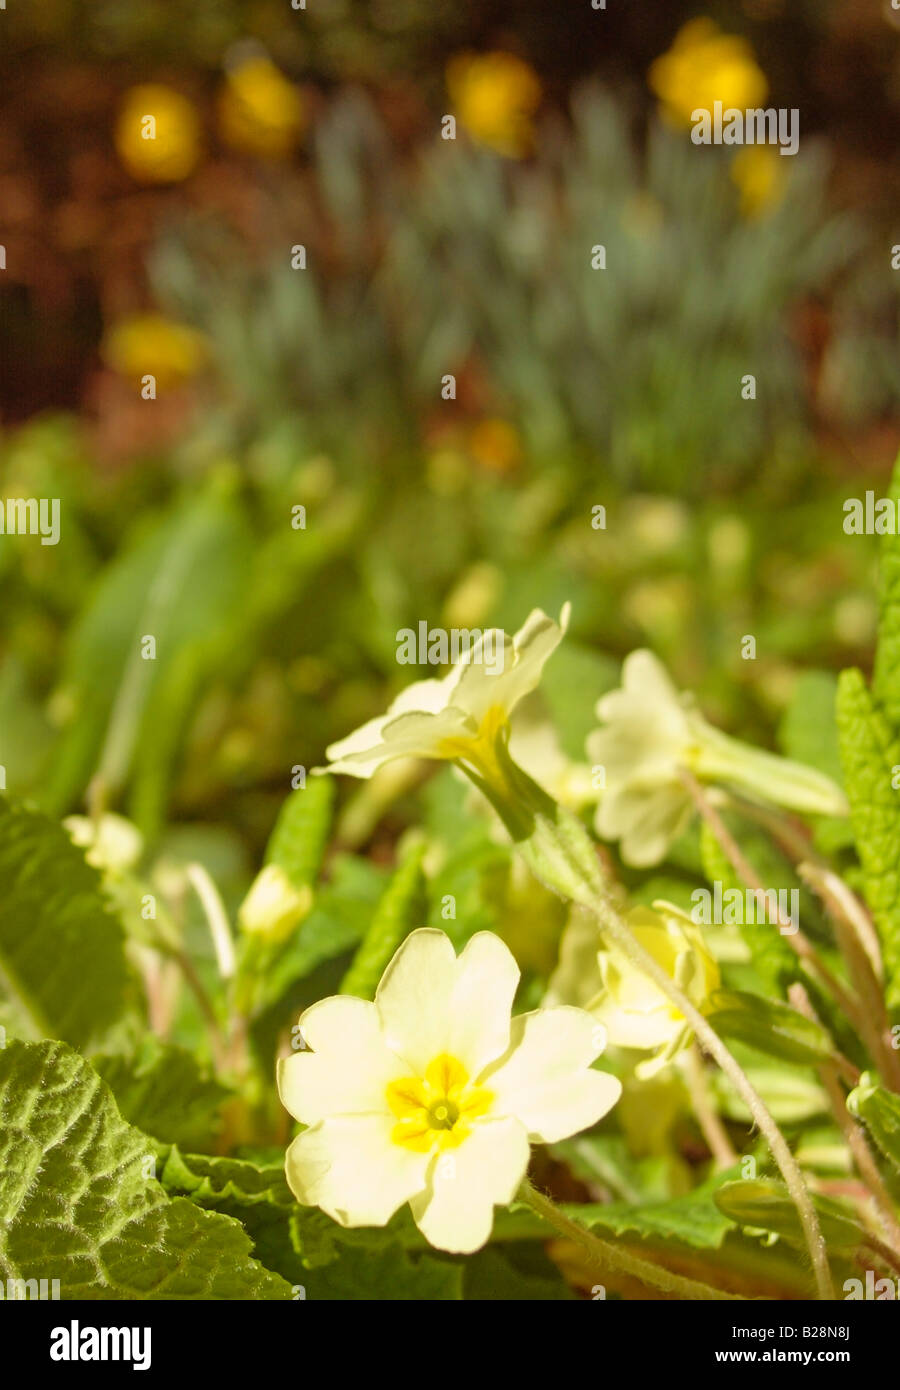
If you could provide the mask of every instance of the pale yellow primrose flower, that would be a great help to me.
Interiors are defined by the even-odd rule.
[[[460,662],[443,678],[416,682],[404,689],[386,712],[327,749],[329,767],[315,769],[316,773],[332,772],[367,778],[388,760],[404,756],[470,762],[487,781],[497,780],[495,741],[507,732],[511,711],[538,685],[545,662],[559,644],[568,626],[569,604],[564,605],[558,625],[536,608],[512,639],[497,628],[483,634]]]
[[[622,687],[599,700],[596,714],[607,726],[590,734],[586,744],[590,762],[605,769],[605,785],[594,820],[598,835],[605,840],[620,840],[623,859],[636,866],[650,866],[662,860],[672,842],[684,831],[694,806],[679,773],[684,768],[701,781],[731,784],[745,792],[802,813],[845,816],[848,807],[842,792],[830,778],[811,768],[752,747],[727,736],[708,723],[694,705],[692,697],[678,692],[661,664],[649,650],[630,653],[623,664]]]
[[[644,1080],[664,1068],[693,1038],[684,1017],[657,985],[612,947],[607,947],[595,920],[590,914],[575,910],[563,934],[557,968],[549,983],[545,1004],[573,1003],[589,1011],[604,1026],[611,1045],[643,1051],[658,1050],[656,1056],[636,1066],[636,1076]],[[624,915],[633,936],[703,1013],[720,983],[719,968],[693,921],[672,904],[657,900],[652,909],[639,905]]]
[[[600,992],[589,1010],[605,1027],[613,1045],[640,1050],[658,1050],[655,1057],[638,1065],[635,1073],[643,1080],[667,1065],[693,1038],[684,1017],[659,987],[613,948],[599,951]],[[653,910],[636,906],[625,917],[633,936],[702,1013],[721,982],[718,965],[705,946],[700,932],[690,919],[669,904],[656,903]]]
[[[406,939],[386,968],[373,1003],[350,996],[328,997],[301,1016],[300,1029],[308,1049],[279,1062],[278,1081],[282,1103],[307,1129],[292,1142],[286,1157],[286,1178],[299,1203],[318,1206],[343,1226],[383,1226],[406,1201],[418,1227],[433,1246],[458,1254],[477,1250],[490,1238],[494,1206],[511,1203],[525,1176],[531,1142],[554,1142],[593,1125],[617,1102],[622,1087],[616,1078],[590,1068],[605,1043],[603,1028],[585,1011],[565,1006],[509,1017],[520,973],[512,954],[498,937],[485,931],[474,935],[458,958],[444,932],[422,928]]]

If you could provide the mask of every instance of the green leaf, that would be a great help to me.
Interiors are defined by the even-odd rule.
[[[807,1065],[828,1061],[834,1054],[829,1035],[821,1025],[786,1005],[748,992],[721,990],[713,997],[709,1021],[716,1032],[725,1037],[736,1038],[757,1050],[789,1062]]]
[[[239,1223],[217,1213],[203,1211],[186,1198],[169,1199],[151,1173],[154,1161],[151,1141],[121,1118],[109,1089],[85,1060],[63,1043],[12,1043],[0,1055],[0,1271],[5,1278],[59,1278],[64,1299],[291,1299],[291,1286],[250,1257],[251,1241]]]
[[[167,1189],[187,1192],[197,1205],[238,1217],[253,1238],[259,1259],[304,1290],[308,1299],[360,1300],[457,1299],[461,1297],[462,1268],[454,1263],[403,1248],[410,1238],[420,1247],[424,1242],[404,1210],[385,1228],[345,1230],[317,1208],[299,1207],[286,1184],[283,1163],[256,1165],[245,1160],[181,1154],[174,1148],[167,1158],[160,1178]]]
[[[401,943],[412,930],[424,924],[426,911],[425,879],[421,868],[426,844],[417,839],[407,849],[377,908],[367,931],[341,984],[340,992],[372,1000],[384,970]]]
[[[877,1083],[871,1074],[864,1073],[855,1089],[848,1095],[846,1103],[850,1113],[864,1122],[880,1150],[896,1168],[900,1168],[900,1098]]]
[[[314,886],[320,870],[330,831],[335,790],[333,777],[311,777],[306,786],[293,791],[284,802],[266,849],[265,864],[274,864],[282,869],[295,888]]]
[[[802,673],[796,681],[790,702],[781,722],[779,730],[779,742],[785,756],[816,769],[828,776],[840,786],[843,782],[835,710],[837,679],[831,671],[810,670]]]
[[[881,554],[878,633],[873,676],[873,693],[891,720],[895,729],[900,730],[900,536],[885,534],[881,538]],[[887,495],[895,502],[900,498],[900,454],[894,466],[891,484]]]
[[[396,1244],[378,1249],[344,1247],[337,1260],[325,1266],[309,1270],[303,1280],[307,1298],[346,1301],[441,1301],[461,1299],[464,1267],[462,1263],[427,1255],[412,1255]]]
[[[718,1250],[732,1226],[732,1221],[718,1207],[714,1199],[718,1188],[730,1177],[727,1173],[717,1175],[683,1196],[639,1206],[624,1202],[606,1205],[600,1203],[564,1204],[562,1208],[568,1216],[586,1228],[620,1236],[636,1235],[643,1238],[672,1240],[697,1249]],[[495,1241],[518,1240],[547,1234],[547,1225],[524,1203],[514,1202],[510,1207],[495,1212],[494,1237]]]
[[[160,1179],[167,1192],[188,1194],[192,1202],[203,1209],[221,1212],[240,1221],[254,1242],[254,1254],[267,1268],[275,1271],[294,1285],[305,1285],[309,1262],[315,1263],[316,1256],[324,1264],[337,1257],[331,1231],[336,1224],[317,1209],[299,1209],[286,1183],[282,1154],[276,1162],[259,1164],[243,1159],[192,1154],[185,1156],[174,1145],[165,1158]],[[301,1211],[309,1220],[307,1239],[308,1257],[301,1257],[292,1235],[291,1223],[295,1213]]]
[[[768,1230],[781,1236],[790,1243],[801,1247],[805,1246],[805,1237],[795,1205],[784,1185],[767,1178],[727,1182],[716,1191],[714,1199],[720,1210],[731,1220],[743,1226]],[[865,1241],[866,1231],[856,1220],[851,1206],[826,1197],[814,1196],[813,1201],[826,1244],[833,1250],[854,1251]]]
[[[37,1035],[61,1038],[85,1049],[99,1039],[126,1011],[130,978],[125,956],[123,929],[110,912],[101,891],[101,879],[59,825],[23,805],[0,797],[0,972],[13,999],[22,1007]],[[78,987],[86,980],[90,988]]]
[[[900,1005],[900,797],[900,792],[893,787],[893,769],[900,765],[900,740],[882,710],[875,704],[859,670],[842,671],[838,686],[837,715],[846,788],[851,808],[851,820],[863,875],[863,891],[878,926],[883,948],[887,980],[887,1002],[892,1008]]]
[[[349,855],[335,857],[331,864],[331,882],[318,891],[314,908],[273,964],[265,982],[265,1000],[272,1003],[284,997],[294,985],[305,979],[320,965],[343,955],[360,941],[367,931],[383,891],[384,874],[369,862]]]
[[[159,1141],[191,1149],[201,1149],[212,1143],[221,1125],[221,1107],[232,1093],[218,1081],[207,1075],[192,1053],[185,1049],[147,1036],[134,1056],[100,1055],[92,1059],[94,1067],[113,1092],[120,1112],[127,1121]]]
[[[120,789],[133,768],[139,783],[133,818],[154,832],[159,815],[160,778],[170,771],[189,709],[201,686],[203,672],[214,668],[221,656],[221,644],[240,612],[253,550],[244,514],[232,502],[210,491],[176,510],[162,521],[149,523],[104,572],[99,587],[69,637],[60,688],[73,714],[47,795],[48,807],[61,811],[79,794],[98,762],[109,791]],[[149,635],[156,639],[156,659],[142,659],[142,640]]]
[[[464,1296],[466,1300],[496,1301],[572,1301],[577,1297],[565,1282],[556,1268],[537,1244],[524,1243],[521,1247],[507,1247],[502,1251],[489,1245],[466,1259],[464,1267]]]

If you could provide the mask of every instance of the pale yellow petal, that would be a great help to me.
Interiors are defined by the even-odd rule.
[[[356,1116],[326,1120],[300,1134],[288,1148],[285,1167],[289,1186],[300,1204],[318,1206],[344,1227],[384,1226],[399,1207],[425,1189],[429,1156],[394,1144],[390,1138],[395,1122],[392,1116]]]
[[[591,1069],[591,1063],[602,1052],[606,1034],[592,1015],[578,1008],[562,1006],[519,1016],[513,1020],[509,1053],[479,1081],[495,1094],[494,1112],[514,1115],[522,1122],[533,1142],[554,1142],[594,1125],[613,1107],[621,1093],[621,1083],[609,1074]]]
[[[279,1062],[277,1075],[280,1096],[285,1107],[300,1122],[310,1125],[331,1115],[388,1112],[386,1090],[391,1081],[408,1074],[408,1066],[387,1048],[382,1037],[374,1003],[350,996],[335,996],[321,1001],[305,1012],[300,1019],[300,1030],[309,1050],[300,1051]]]
[[[416,1224],[433,1246],[454,1253],[470,1253],[486,1243],[491,1234],[494,1205],[508,1205],[514,1198],[526,1173],[529,1157],[529,1145],[525,1130],[514,1117],[476,1123],[470,1134],[458,1148],[445,1152],[433,1161],[426,1190],[411,1200],[410,1204]]]
[[[520,973],[514,959],[502,941],[491,933],[477,933],[457,959],[447,934],[429,928],[413,932],[398,950],[382,978],[375,999],[387,1045],[408,1061],[413,1071],[421,1074],[438,1055],[447,1054],[459,1060],[472,1078],[504,1050],[508,1044],[510,1012]]]

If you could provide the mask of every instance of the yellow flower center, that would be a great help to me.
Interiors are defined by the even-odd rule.
[[[483,717],[476,733],[471,736],[448,737],[442,740],[437,751],[440,758],[466,761],[474,767],[486,781],[503,786],[504,777],[497,759],[496,744],[498,738],[508,726],[508,716],[502,705],[492,705]]]
[[[387,1103],[397,1120],[391,1135],[394,1144],[420,1152],[457,1146],[471,1133],[471,1122],[485,1114],[493,1103],[493,1094],[485,1088],[471,1085],[466,1069],[458,1060],[447,1054],[441,1054],[428,1065],[423,1077],[413,1076],[390,1083],[386,1090]]]

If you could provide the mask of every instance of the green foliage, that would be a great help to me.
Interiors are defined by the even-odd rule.
[[[376,909],[365,935],[341,984],[340,992],[368,999],[373,999],[379,981],[393,955],[410,931],[423,924],[426,910],[425,879],[422,866],[426,846],[421,842],[415,842],[409,846]]]
[[[60,826],[16,802],[0,796],[0,973],[17,1008],[21,1010],[26,1034],[61,1038],[85,1049],[97,1044],[126,1014],[131,989],[122,928],[109,909],[101,891],[100,878]],[[89,990],[78,986],[89,979]]]
[[[799,972],[797,959],[778,927],[766,921],[741,922],[739,930],[750,952],[754,966],[767,989],[783,993]],[[741,839],[741,847],[764,885],[780,888],[790,886],[793,876],[786,862],[765,837],[757,832],[749,831]],[[727,856],[705,822],[701,830],[701,844],[704,872],[710,884],[721,881],[723,893],[735,888],[743,894],[745,885],[740,881]]]
[[[331,777],[310,778],[307,786],[293,790],[284,803],[266,849],[265,861],[283,869],[295,889],[314,885],[321,867],[330,830],[334,795],[334,783]]]
[[[784,1185],[768,1179],[744,1179],[730,1182],[719,1188],[714,1195],[715,1204],[729,1219],[745,1227],[762,1229],[775,1233],[794,1245],[803,1246],[804,1239],[797,1211]],[[854,1218],[851,1206],[826,1197],[814,1196],[814,1204],[826,1243],[836,1251],[856,1252],[865,1241],[866,1229]]]
[[[900,536],[885,534],[881,538],[878,636],[875,657],[873,681],[873,694],[878,702],[885,710],[895,729],[900,729]],[[891,486],[885,495],[896,503],[900,496],[900,456],[895,463]]]
[[[131,774],[133,815],[141,827],[154,834],[159,828],[167,783],[199,684],[220,659],[234,611],[242,602],[251,555],[249,530],[240,509],[225,497],[211,491],[143,529],[109,569],[69,636],[60,676],[60,688],[70,711],[70,723],[45,800],[54,811],[67,809],[95,766],[106,794],[117,794]],[[145,638],[155,639],[155,657],[149,660],[142,650]]]
[[[839,786],[843,781],[835,713],[837,680],[834,674],[826,671],[810,670],[802,673],[796,681],[791,699],[782,719],[779,730],[779,741],[786,756],[796,761],[817,769],[827,775]]]
[[[850,805],[854,835],[862,869],[864,894],[880,931],[888,979],[888,1002],[893,1006],[900,1004],[900,861],[896,850],[900,840],[900,793],[893,787],[894,768],[900,765],[900,738],[882,709],[875,703],[859,670],[843,671],[838,685],[837,716],[845,783]]]
[[[122,1119],[105,1084],[84,1060],[62,1043],[11,1043],[0,1055],[0,1270],[6,1278],[59,1278],[63,1299],[290,1299],[290,1285],[250,1257],[251,1242],[237,1223],[217,1213],[206,1213],[184,1198],[169,1200],[153,1175],[153,1150],[147,1139]]]
[[[95,1056],[92,1060],[95,1069],[112,1091],[121,1115],[131,1124],[158,1141],[191,1149],[204,1148],[210,1144],[221,1126],[221,1110],[232,1091],[202,1069],[192,1052],[182,1047],[162,1043],[151,1036],[144,1038],[134,1055],[112,1054]]]
[[[900,1168],[900,1097],[876,1082],[872,1076],[866,1073],[861,1077],[860,1082],[847,1097],[847,1107],[851,1114],[863,1121],[881,1153],[886,1157],[895,1168]]]
[[[817,1023],[784,1004],[744,991],[721,990],[713,998],[709,1020],[716,1032],[725,1037],[736,1038],[757,1050],[791,1063],[809,1065],[830,1061],[833,1051],[828,1033]]]

